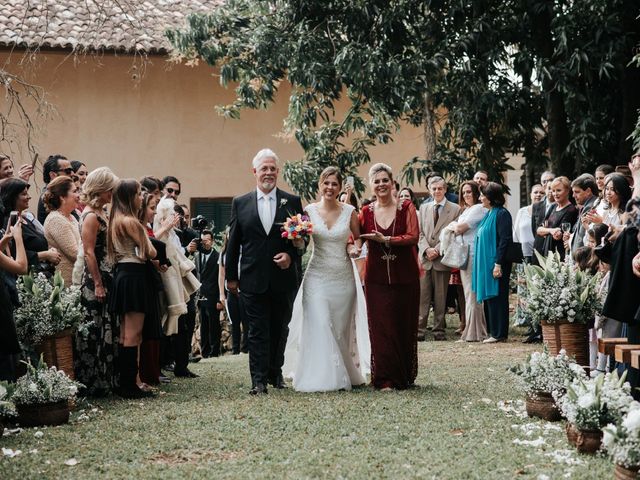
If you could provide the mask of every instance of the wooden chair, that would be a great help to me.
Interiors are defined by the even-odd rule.
[[[631,360],[631,367],[638,369],[640,369],[640,350],[634,350],[630,352]]]
[[[624,344],[628,344],[628,338],[598,338],[598,352],[605,355],[613,356],[615,353],[615,349],[616,345]]]
[[[635,345],[625,344],[620,344],[615,346],[615,359],[617,362],[629,364],[631,361],[631,352],[635,350],[640,350],[640,345],[634,344]]]

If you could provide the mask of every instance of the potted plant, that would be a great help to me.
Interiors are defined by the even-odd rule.
[[[84,386],[68,377],[65,373],[54,366],[49,368],[41,358],[37,366],[33,366],[29,361],[26,374],[18,379],[10,399],[15,405],[19,418],[20,424],[24,426],[57,425],[68,422],[70,409],[69,402],[74,400],[79,388]]]
[[[565,393],[559,392],[554,392],[554,397],[563,415],[568,420],[567,435],[569,442],[575,445],[581,453],[594,453],[600,449],[602,437],[602,429],[606,424],[619,422],[634,404],[630,391],[630,385],[625,382],[626,374],[620,377],[615,373],[600,374],[593,378],[578,377],[568,386]]]
[[[8,420],[12,419],[16,416],[15,412],[15,408],[12,402],[8,400],[10,396],[11,387],[5,382],[0,382],[0,437],[2,437],[4,432],[4,428]]]
[[[561,420],[560,412],[552,395],[558,391],[564,392],[568,384],[578,377],[586,377],[583,369],[569,358],[563,350],[557,355],[551,355],[545,347],[543,352],[535,352],[530,355],[525,363],[511,368],[512,372],[518,376],[521,387],[526,396],[526,406],[527,414],[531,417],[535,416],[551,421]]]
[[[86,316],[86,309],[81,304],[81,292],[78,286],[65,287],[61,276],[58,271],[50,281],[42,274],[22,276],[17,283],[19,298],[21,306],[15,312],[16,329],[21,342],[34,347],[38,353],[42,354],[47,364],[56,366],[74,379],[73,360],[73,331]]]
[[[552,354],[556,354],[562,349],[575,358],[578,365],[589,366],[588,330],[596,314],[602,309],[602,300],[597,293],[597,285],[600,278],[599,274],[593,275],[576,270],[569,264],[563,262],[557,252],[551,252],[546,258],[535,252],[540,265],[524,265],[527,285],[525,312],[534,324],[541,324],[544,342]]]
[[[604,427],[602,444],[604,449],[615,463],[615,478],[619,480],[629,480],[637,478],[640,467],[640,407],[636,402],[631,409],[627,412],[618,424],[610,424]]]

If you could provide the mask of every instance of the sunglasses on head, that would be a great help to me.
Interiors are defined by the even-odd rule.
[[[181,192],[178,188],[178,190],[171,188],[166,188],[167,192],[171,194],[175,193],[176,195],[180,195]]]

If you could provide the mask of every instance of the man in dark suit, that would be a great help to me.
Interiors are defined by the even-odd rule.
[[[534,251],[543,252],[545,237],[537,235],[538,227],[543,226],[548,214],[549,214],[554,203],[553,193],[551,187],[551,183],[555,178],[555,174],[549,171],[545,171],[541,176],[541,183],[546,193],[545,198],[532,206],[532,229],[534,236]],[[532,263],[536,265],[538,264],[535,254],[532,257]]]
[[[549,171],[545,171],[541,176],[541,184],[545,190],[546,195],[544,199],[532,205],[531,226],[534,237],[533,247],[534,251],[530,262],[535,265],[539,263],[535,254],[536,251],[542,254],[544,247],[545,237],[536,234],[538,227],[543,226],[549,213],[554,204],[554,200],[551,185],[552,182],[555,178],[555,174]],[[542,334],[540,326],[535,327],[530,324],[523,343],[538,343],[542,342]]]
[[[589,174],[582,174],[571,183],[571,188],[579,210],[579,214],[578,219],[572,229],[570,247],[571,253],[575,252],[578,248],[584,246],[584,238],[589,222],[586,218],[586,214],[595,207],[596,200],[598,200],[598,195],[599,191],[597,185],[595,177]],[[569,234],[565,232],[565,241],[569,240]]]
[[[217,357],[221,354],[220,347],[221,333],[218,304],[219,297],[218,276],[218,253],[213,247],[213,233],[209,230],[202,230],[200,245],[194,257],[195,271],[201,283],[199,294],[198,303],[200,314],[200,341],[202,357]]]
[[[262,149],[253,160],[253,171],[257,185],[256,190],[233,199],[229,238],[226,260],[226,275],[228,291],[240,295],[240,303],[249,326],[249,359],[252,387],[250,394],[267,394],[267,382],[277,388],[286,388],[281,371],[284,361],[284,354],[293,304],[298,285],[298,276],[295,266],[296,259],[304,250],[304,242],[297,246],[291,241],[282,238],[280,226],[288,217],[303,212],[300,198],[276,188],[279,171],[276,154],[268,149]]]

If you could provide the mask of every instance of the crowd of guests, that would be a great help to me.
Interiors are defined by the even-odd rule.
[[[220,310],[231,318],[233,354],[248,350],[248,331],[237,295],[230,294],[225,279],[226,237],[219,252],[214,247],[214,234],[202,224],[191,226],[188,206],[178,203],[182,185],[176,177],[120,179],[106,166],[89,171],[85,164],[54,154],[43,164],[44,187],[35,216],[29,210],[29,179],[34,173],[33,165],[24,165],[16,172],[10,157],[0,156],[0,224],[4,230],[0,245],[0,379],[15,380],[21,351],[12,316],[17,305],[16,278],[30,270],[50,277],[58,270],[67,285],[80,285],[89,328],[77,331],[75,342],[75,374],[91,396],[115,392],[129,399],[153,395],[153,385],[171,381],[166,372],[185,378],[197,377],[188,368],[197,316],[200,320],[200,350],[203,358],[221,355]],[[579,269],[603,273],[600,291],[607,295],[603,315],[595,320],[590,338],[594,345],[598,337],[628,336],[631,343],[640,343],[640,300],[631,293],[640,287],[637,216],[632,214],[640,196],[640,155],[634,156],[628,167],[599,166],[593,175],[584,173],[573,180],[546,171],[529,193],[531,203],[518,211],[514,221],[505,206],[505,189],[480,170],[453,194],[444,178],[433,174],[428,180],[428,197],[420,203],[410,187],[399,188],[387,166],[373,173],[370,186],[376,197],[357,204],[351,183],[338,198],[359,208],[362,233],[367,240],[357,263],[371,312],[384,325],[401,310],[410,320],[405,345],[426,340],[429,329],[435,341],[446,340],[446,313],[450,303],[457,304],[460,320],[459,341],[493,343],[508,339],[510,278],[513,264],[538,261],[534,252],[544,255],[554,251]],[[417,370],[415,348],[410,348],[402,362],[404,384],[411,386]],[[396,324],[387,334],[371,339],[373,358],[387,351],[390,336],[400,335]],[[541,342],[541,333],[517,307],[516,323],[529,325],[526,342]],[[606,369],[611,364],[593,350],[591,368]],[[408,276],[406,268],[417,263],[417,270]],[[379,388],[387,386],[378,369]],[[11,220],[11,212],[18,212],[17,223]]]
[[[224,274],[224,245],[221,254],[214,247],[214,235],[203,218],[198,218],[195,227],[191,228],[189,207],[177,202],[181,192],[181,182],[172,175],[161,180],[150,176],[139,179],[120,179],[106,166],[89,171],[84,163],[69,160],[61,155],[51,155],[42,166],[44,186],[35,216],[29,210],[29,180],[35,172],[33,166],[25,165],[16,172],[10,157],[0,155],[0,224],[3,228],[0,250],[0,379],[14,381],[19,373],[19,358],[32,354],[33,345],[21,345],[16,334],[14,312],[18,305],[18,277],[29,271],[51,277],[59,271],[66,286],[77,285],[81,291],[81,302],[87,311],[84,326],[75,333],[74,366],[76,379],[85,385],[85,394],[101,396],[116,392],[127,399],[154,395],[153,386],[171,381],[166,372],[172,371],[175,377],[193,378],[198,376],[187,368],[190,361],[222,354],[220,314],[222,310],[233,316],[233,353],[246,352],[246,332],[236,303],[225,295]],[[200,320],[200,341],[197,349],[191,349],[197,316]],[[191,351],[200,350],[200,356],[194,358]]]

